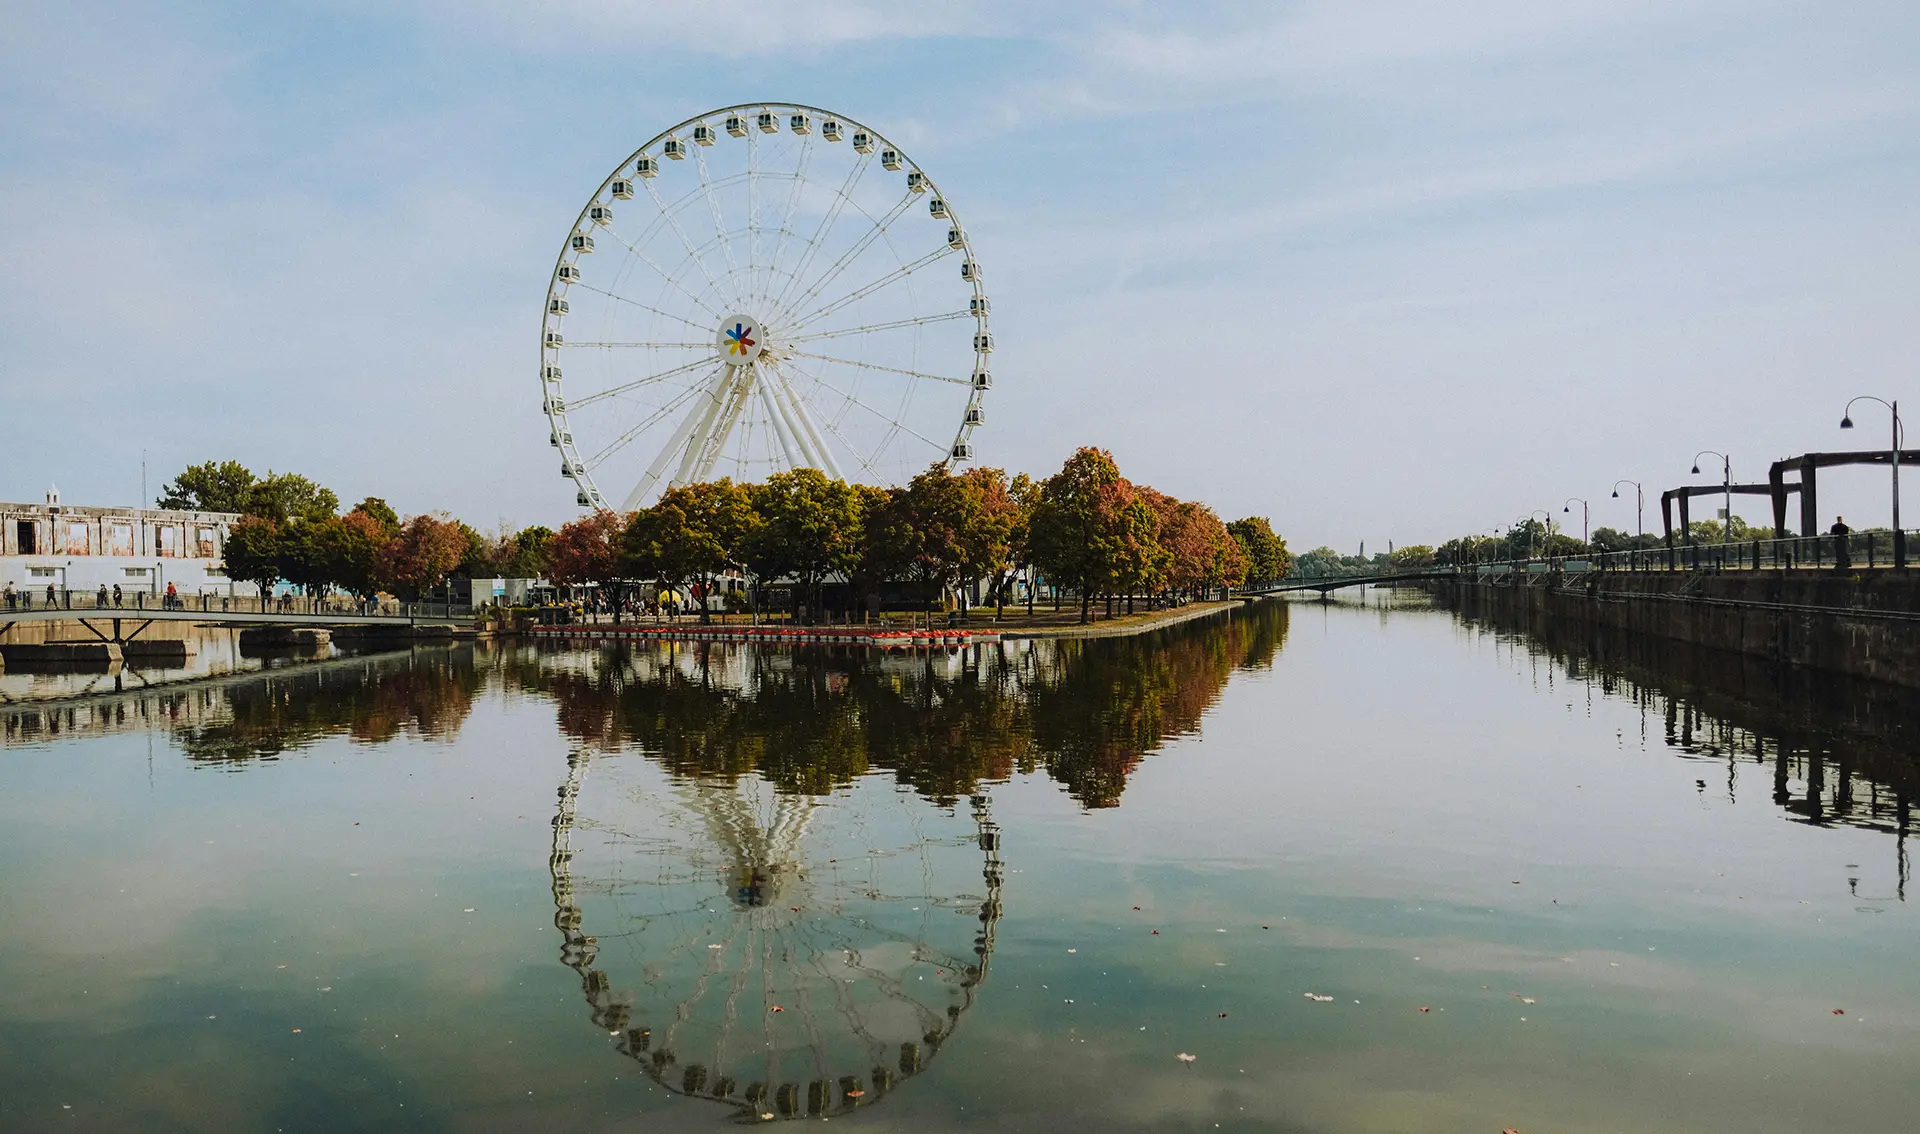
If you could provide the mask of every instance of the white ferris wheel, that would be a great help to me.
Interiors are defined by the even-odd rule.
[[[604,180],[575,220],[554,267],[542,322],[541,382],[550,438],[584,508],[633,510],[673,486],[726,477],[751,481],[781,470],[812,466],[835,478],[897,484],[932,464],[969,461],[972,431],[983,422],[992,342],[982,271],[952,204],[898,145],[856,121],[815,107],[768,103],[723,108],[677,124],[637,149]]]

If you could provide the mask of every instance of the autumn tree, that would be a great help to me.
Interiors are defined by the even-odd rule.
[[[621,596],[615,584],[621,577],[621,553],[627,520],[622,514],[603,509],[570,522],[556,532],[551,543],[548,576],[554,582],[565,584],[592,584],[604,589],[612,601],[616,618],[619,613]]]
[[[1053,580],[1071,585],[1081,596],[1081,622],[1089,621],[1091,597],[1097,593],[1111,594],[1120,581],[1141,578],[1150,567],[1146,545],[1152,541],[1156,523],[1152,510],[1123,478],[1108,451],[1088,447],[1078,450],[1057,473],[1042,484],[1031,522],[1032,561]]]
[[[920,544],[906,501],[906,490],[856,484],[853,489],[858,497],[861,529],[857,550],[847,574],[855,597],[866,599],[886,584],[900,581],[908,577]]]
[[[363,514],[376,523],[384,538],[390,538],[399,532],[400,518],[393,508],[382,498],[369,496],[356,505],[351,512]]]
[[[382,551],[379,574],[401,599],[415,601],[440,586],[459,563],[467,548],[466,538],[458,522],[424,513],[406,520]]]
[[[962,578],[973,584],[991,580],[990,595],[997,596],[1013,567],[1013,546],[1016,530],[1022,525],[1024,518],[1021,506],[1014,496],[1004,469],[973,467],[959,475],[967,492],[969,515],[959,540]]]

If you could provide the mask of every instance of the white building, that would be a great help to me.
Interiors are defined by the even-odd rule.
[[[163,593],[170,583],[182,594],[234,593],[222,565],[228,529],[242,517],[235,513],[61,505],[57,489],[51,489],[44,504],[0,503],[0,585],[42,594],[48,585],[82,592],[118,585],[126,592]]]

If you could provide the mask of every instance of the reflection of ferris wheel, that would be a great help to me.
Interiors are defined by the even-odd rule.
[[[881,778],[867,777],[827,798],[778,792],[756,775],[728,780],[677,780],[638,755],[599,755],[576,750],[560,795],[550,862],[562,961],[579,973],[592,1018],[654,1080],[672,1092],[726,1103],[745,1121],[835,1115],[875,1101],[925,1066],[957,1026],[985,975],[1000,911],[999,837],[984,796],[972,797],[969,813],[937,807]]]
[[[756,103],[717,110],[669,128],[628,157],[606,178],[577,218],[554,268],[543,321],[542,388],[551,437],[583,507],[635,509],[669,486],[727,476],[750,481],[783,469],[813,467],[840,478],[897,484],[932,463],[970,460],[972,430],[983,422],[992,340],[980,267],[952,204],[900,147],[864,125],[815,107]]]

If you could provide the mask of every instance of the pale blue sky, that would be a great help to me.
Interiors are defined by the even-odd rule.
[[[478,525],[562,521],[576,513],[538,412],[538,314],[558,244],[606,171],[659,130],[712,107],[766,97],[834,107],[899,139],[962,209],[993,292],[996,384],[976,449],[991,464],[1046,473],[1079,443],[1111,447],[1129,475],[1233,515],[1267,513],[1296,546],[1434,542],[1586,495],[1598,524],[1634,522],[1606,493],[1616,477],[1679,485],[1698,448],[1728,449],[1743,480],[1791,452],[1884,445],[1884,412],[1872,408],[1854,435],[1834,428],[1849,395],[1920,396],[1920,7],[1910,3],[1616,2],[1149,4],[613,2],[61,5],[0,1],[0,498],[35,499],[54,480],[71,502],[132,502],[145,447],[151,482],[209,456],[309,473],[350,499],[381,493],[404,512],[444,507]],[[1886,521],[1884,473],[1824,476],[1831,505],[1859,524]]]

